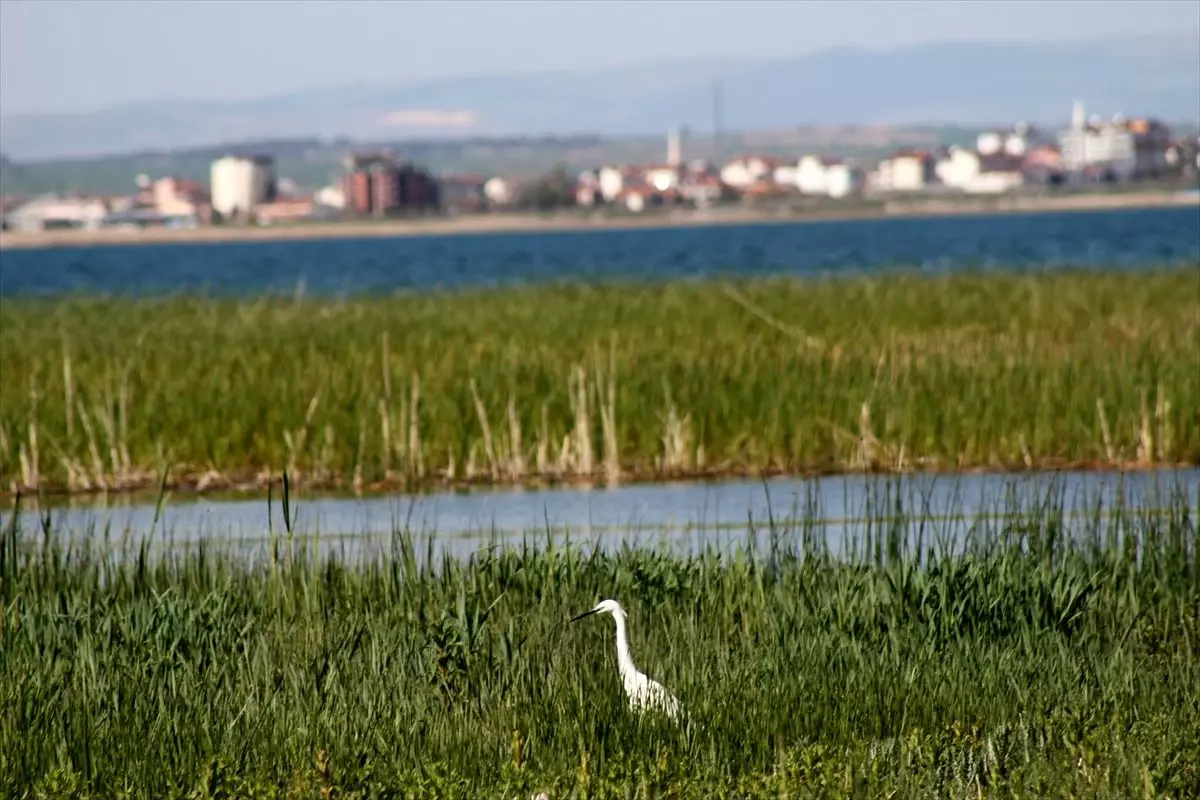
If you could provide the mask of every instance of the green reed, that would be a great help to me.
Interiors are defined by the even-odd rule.
[[[153,487],[161,477],[211,488],[263,481],[286,467],[301,484],[347,487],[590,477],[629,478],[784,471],[1002,468],[1195,462],[1200,456],[1200,415],[1193,400],[1200,375],[1200,268],[1186,265],[1122,272],[980,273],[950,277],[907,274],[839,279],[554,286],[341,299],[288,294],[239,300],[194,296],[138,300],[85,297],[0,301],[0,485],[59,489]]]
[[[828,532],[808,506],[793,528],[767,524],[742,549],[709,547],[689,555],[664,549],[578,547],[532,532],[521,544],[485,547],[467,559],[453,560],[399,528],[383,557],[352,561],[314,554],[288,520],[258,559],[203,544],[186,555],[130,539],[113,552],[97,544],[63,547],[51,512],[32,538],[11,523],[0,549],[0,785],[7,797],[457,797],[760,796],[843,797],[1186,797],[1200,793],[1200,573],[1194,509],[1180,493],[1140,506],[1091,507],[1082,519],[1066,517],[1062,494],[1052,490],[954,539],[886,493],[869,510],[867,526],[826,546]],[[680,728],[627,711],[616,675],[611,620],[565,621],[604,596],[627,606],[637,664],[677,693],[689,717]]]

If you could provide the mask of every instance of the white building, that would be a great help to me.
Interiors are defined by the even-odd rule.
[[[245,157],[227,156],[213,162],[211,168],[211,202],[213,210],[228,218],[252,211],[257,205],[275,199],[275,172],[273,159],[268,156]]]
[[[779,164],[777,159],[761,156],[742,156],[728,162],[721,168],[720,179],[727,185],[737,189],[748,189],[762,179],[773,175],[774,170]]]
[[[598,180],[600,193],[606,203],[611,203],[620,195],[626,184],[626,169],[614,166],[603,166],[598,172]]]
[[[844,198],[860,190],[862,186],[862,172],[852,164],[836,159],[827,159],[812,155],[804,155],[795,166],[782,167],[776,171],[776,181],[782,184],[795,186],[799,192],[805,195]]]
[[[678,187],[680,175],[678,167],[668,165],[647,167],[644,171],[644,181],[659,192],[665,192]]]
[[[679,187],[680,197],[686,201],[693,203],[698,207],[707,207],[720,200],[722,196],[722,183],[717,177],[704,174],[694,174],[688,176]]]
[[[1071,126],[1059,134],[1063,166],[1069,173],[1081,173],[1095,169],[1102,170],[1118,180],[1155,176],[1167,169],[1166,155],[1170,134],[1166,126],[1155,120],[1140,118],[1130,120],[1119,114],[1106,123],[1097,117],[1085,121],[1082,103],[1076,103],[1072,116]]]
[[[500,176],[493,176],[486,181],[483,186],[484,196],[490,204],[502,206],[511,204],[515,198],[515,194],[512,182]]]
[[[939,180],[948,187],[974,194],[991,194],[1009,191],[1023,184],[1022,161],[1020,157],[1000,150],[986,154],[959,147],[952,147],[947,157],[938,162],[936,169]]]
[[[785,163],[776,168],[773,172],[772,177],[773,181],[778,185],[793,188],[797,188],[797,183],[798,169],[796,164],[792,163]]]
[[[635,213],[639,213],[643,211],[647,204],[647,193],[643,187],[637,187],[623,193],[626,206],[629,211]]]
[[[858,194],[863,189],[864,177],[861,169],[851,164],[843,162],[837,162],[829,165],[826,170],[826,194],[832,198],[839,199]]]
[[[1136,168],[1135,146],[1134,137],[1130,132],[1111,125],[1089,126],[1080,129],[1073,128],[1063,131],[1060,137],[1063,166],[1069,172],[1082,172],[1091,167],[1100,167],[1108,171],[1117,179],[1131,178]]]
[[[825,195],[828,191],[828,168],[831,164],[827,160],[811,155],[805,155],[799,161],[797,167],[796,184],[798,189],[802,194],[811,195]]]
[[[875,178],[875,188],[884,192],[900,192],[919,191],[925,189],[936,178],[932,156],[924,151],[901,151],[880,162]]]
[[[327,208],[341,210],[346,207],[346,196],[343,187],[336,185],[330,185],[317,190],[313,198],[314,203]]]
[[[967,148],[956,146],[951,146],[946,157],[939,159],[935,165],[935,173],[940,183],[952,188],[962,188],[978,173],[980,156],[985,152],[997,152],[990,148],[973,151]]]
[[[74,198],[48,194],[33,199],[26,203],[11,210],[5,217],[6,226],[15,231],[38,231],[57,228],[72,228],[95,229],[100,228],[109,212],[107,205],[102,200],[94,198]]]
[[[194,181],[181,179],[173,176],[167,176],[153,181],[150,187],[150,193],[153,199],[154,207],[159,214],[169,217],[189,217],[198,216],[203,213],[203,207],[209,203],[209,198],[201,185]]]

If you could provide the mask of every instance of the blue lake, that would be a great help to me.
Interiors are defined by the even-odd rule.
[[[1134,268],[1165,263],[1200,262],[1200,206],[1152,209],[770,223],[703,227],[679,227],[563,232],[512,233],[236,243],[116,245],[4,251],[0,256],[0,296],[88,293],[159,294],[203,290],[216,294],[255,294],[267,291],[292,291],[299,285],[319,294],[363,293],[501,285],[543,281],[664,280],[710,276],[801,275],[907,267],[935,273],[958,269],[1019,268],[1041,269],[1067,265],[1106,268]]]

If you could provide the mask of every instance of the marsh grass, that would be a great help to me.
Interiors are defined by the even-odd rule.
[[[111,552],[94,545],[64,550],[47,512],[38,537],[24,541],[14,520],[0,544],[0,779],[5,795],[51,797],[498,797],[718,796],[905,797],[1189,797],[1200,793],[1200,659],[1200,576],[1194,511],[1181,493],[1144,506],[1099,507],[1081,521],[1065,519],[1063,497],[1052,490],[997,520],[980,522],[957,541],[939,536],[913,510],[878,503],[874,520],[832,555],[818,519],[804,515],[793,529],[768,522],[747,548],[680,555],[657,549],[566,547],[533,531],[522,545],[486,547],[469,559],[436,558],[407,530],[397,529],[385,558],[356,562],[313,556],[294,528],[295,506],[287,503],[263,558],[249,562],[203,544],[190,554],[153,553],[148,539]],[[635,660],[679,695],[689,720],[679,729],[628,713],[615,672],[611,623],[564,623],[601,597],[617,597],[629,610]]]
[[[1119,272],[990,273],[660,284],[574,285],[368,298],[317,298],[300,293],[243,300],[191,296],[150,299],[67,298],[0,300],[0,480],[6,489],[91,491],[154,486],[165,469],[173,487],[207,489],[266,483],[286,466],[299,484],[361,490],[452,483],[652,479],[672,476],[816,471],[1124,466],[1196,462],[1200,456],[1200,416],[1194,398],[1200,374],[1200,268],[1191,266]]]

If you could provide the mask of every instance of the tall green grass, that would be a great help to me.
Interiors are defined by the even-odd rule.
[[[0,483],[75,490],[153,485],[165,469],[175,483],[215,487],[260,482],[286,468],[303,484],[362,488],[433,483],[817,470],[1007,468],[1195,462],[1200,455],[1200,415],[1194,402],[1200,371],[1200,269],[1193,266],[1116,273],[1080,270],[1047,274],[897,275],[838,279],[546,287],[346,299],[270,296],[249,300],[185,297],[135,300],[86,297],[0,301]]]
[[[1063,516],[1062,497],[1052,492],[999,521],[980,522],[963,541],[907,534],[925,528],[921,517],[897,508],[841,547],[854,558],[833,558],[814,517],[789,530],[767,527],[757,548],[683,555],[646,549],[596,550],[540,545],[535,531],[523,546],[486,548],[468,561],[423,559],[414,537],[398,530],[388,557],[354,564],[279,546],[255,564],[214,550],[154,555],[148,544],[116,554],[58,547],[52,514],[37,540],[21,540],[13,523],[0,551],[0,788],[16,797],[527,797],[544,790],[551,797],[1193,797],[1200,793],[1200,578],[1194,510],[1180,494],[1150,510],[1121,508],[1073,522]],[[604,596],[627,606],[637,664],[678,694],[689,718],[680,729],[627,711],[616,674],[611,620],[564,621]]]

